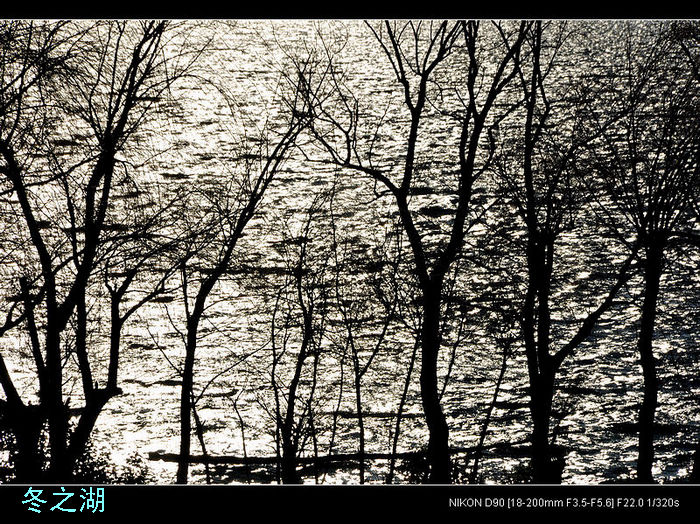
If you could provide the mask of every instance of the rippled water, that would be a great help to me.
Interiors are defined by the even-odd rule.
[[[213,49],[206,53],[197,75],[222,84],[234,94],[236,116],[212,86],[199,79],[188,80],[175,89],[170,116],[145,135],[156,151],[172,146],[158,157],[144,175],[155,184],[200,184],[224,176],[242,131],[263,125],[260,115],[275,115],[280,83],[275,69],[286,61],[278,46],[298,52],[319,41],[318,30],[331,48],[336,47],[350,84],[369,111],[386,115],[378,147],[379,163],[399,162],[406,116],[388,64],[361,22],[240,21],[230,26],[219,22],[197,30],[198,37],[213,36]],[[197,408],[205,428],[206,448],[211,455],[244,455],[272,456],[274,452],[273,392],[270,382],[270,303],[284,263],[279,248],[286,235],[299,236],[304,211],[314,195],[326,191],[336,174],[329,166],[308,163],[298,154],[285,167],[264,200],[264,212],[252,222],[240,252],[251,258],[239,262],[267,270],[262,281],[227,276],[216,289],[202,329],[196,364],[196,393],[205,389]],[[635,346],[640,284],[635,279],[602,321],[591,341],[582,345],[561,371],[555,403],[556,443],[565,449],[564,483],[596,483],[628,475],[635,470],[636,436],[633,426],[643,390]],[[178,452],[180,377],[167,362],[180,363],[185,349],[168,316],[182,319],[182,307],[176,293],[144,308],[125,328],[120,378],[124,394],[111,400],[98,422],[94,442],[121,464],[133,453]],[[685,475],[700,431],[700,380],[696,326],[700,316],[697,287],[687,285],[688,279],[698,283],[697,259],[679,267],[662,284],[662,298],[655,345],[660,374],[656,471],[659,480]],[[453,447],[475,446],[500,368],[501,351],[482,325],[468,325],[469,334],[457,349],[443,401]],[[521,467],[529,461],[524,443],[530,432],[525,355],[519,346],[509,361],[485,445],[505,444],[485,453],[481,468],[484,482],[518,482]],[[394,324],[362,382],[367,452],[385,453],[391,451],[392,433],[413,346],[408,329]],[[320,454],[327,452],[334,412],[339,414],[334,450],[341,453],[357,451],[359,433],[353,394],[351,363],[332,342],[343,330],[337,325],[330,330],[319,366],[320,381],[315,407]],[[393,220],[386,196],[375,197],[372,184],[357,174],[343,173],[334,205],[339,234],[354,250],[353,259],[370,261],[384,241]],[[558,260],[566,286],[555,319],[563,339],[576,318],[595,303],[595,293],[577,287],[577,279],[607,267],[591,231],[563,240]],[[427,183],[455,164],[450,153],[457,127],[434,113],[421,146],[425,162],[418,170]],[[421,450],[428,441],[422,417],[416,365],[404,412],[398,451]],[[469,300],[490,288],[487,275],[466,263],[457,289]],[[414,199],[412,207],[441,209],[452,204],[448,194],[431,191]],[[320,479],[330,483],[358,483],[358,470],[346,468],[327,471]],[[174,482],[176,464],[154,460],[148,464],[161,483]],[[367,321],[360,342],[360,358],[367,361],[378,327]],[[386,461],[368,464],[367,482],[383,482],[387,469]],[[245,482],[244,469],[222,468],[220,481]],[[448,373],[451,347],[444,347],[441,359],[442,378]],[[26,377],[25,388],[32,387],[24,362],[16,361],[13,371]],[[204,482],[204,468],[194,465],[191,482]],[[366,274],[355,279],[359,290],[366,290]],[[23,340],[3,341],[4,348],[21,346]],[[323,250],[322,240],[310,240],[311,248]],[[467,242],[476,243],[481,233],[476,230]],[[463,465],[467,455],[457,454],[455,459]],[[201,452],[193,434],[193,453]],[[80,382],[68,386],[78,395]],[[436,220],[436,236],[444,225]]]

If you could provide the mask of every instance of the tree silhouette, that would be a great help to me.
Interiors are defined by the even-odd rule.
[[[34,428],[48,422],[50,454],[49,478],[55,481],[69,479],[75,463],[83,453],[92,428],[106,402],[120,391],[112,378],[101,388],[94,376],[88,348],[88,293],[100,261],[100,254],[106,232],[113,229],[115,218],[110,212],[110,204],[122,181],[130,177],[127,158],[132,151],[134,139],[155,108],[154,104],[187,66],[162,55],[166,22],[107,23],[27,25],[20,31],[23,53],[11,55],[19,74],[2,87],[8,103],[4,110],[0,150],[5,186],[16,200],[16,211],[22,218],[34,259],[17,269],[29,277],[21,280],[25,306],[25,325],[30,338],[39,386],[39,418]],[[75,429],[70,428],[69,396],[64,396],[64,370],[68,357],[75,359],[81,380],[85,403]],[[30,302],[31,295],[41,295],[41,307]],[[6,381],[3,388],[15,397],[11,383]]]
[[[306,102],[299,94],[300,86],[291,84],[291,93],[286,111],[274,125],[278,128],[263,131],[257,142],[243,142],[237,163],[234,159],[228,169],[231,174],[223,182],[193,190],[182,213],[185,228],[199,233],[191,236],[182,254],[180,263],[181,286],[185,307],[186,326],[185,355],[182,376],[180,419],[180,459],[177,475],[177,483],[187,483],[190,451],[191,417],[193,398],[194,370],[199,327],[205,314],[207,302],[214,288],[223,276],[230,271],[237,246],[247,226],[256,214],[266,192],[293,148],[300,133],[307,124]],[[198,213],[193,216],[192,209],[198,209]]]
[[[488,136],[505,111],[495,111],[495,104],[516,73],[512,59],[519,53],[527,24],[494,24],[485,31],[478,22],[436,23],[386,23],[376,28],[369,26],[389,65],[409,118],[406,129],[402,130],[406,146],[398,160],[398,174],[375,163],[376,134],[366,144],[359,141],[360,117],[359,103],[342,83],[342,73],[331,63],[320,78],[307,78],[307,92],[312,110],[312,133],[335,165],[362,173],[387,191],[398,213],[413,256],[413,269],[418,279],[422,302],[421,353],[420,381],[423,408],[429,433],[428,458],[430,465],[430,483],[450,483],[450,461],[447,423],[440,402],[437,364],[441,346],[441,313],[445,277],[460,254],[469,225],[473,187],[490,161]],[[427,182],[426,174],[419,169],[419,159],[424,155],[419,138],[426,132],[427,108],[438,100],[432,88],[439,86],[448,65],[467,72],[463,82],[454,88],[457,108],[449,112],[459,130],[453,154],[456,176],[450,180],[440,180],[455,198],[452,211],[434,209],[445,222],[448,216],[451,222],[438,246],[431,246],[425,227],[426,214],[431,215],[430,206],[420,212],[411,208],[411,200],[416,198],[418,184]],[[496,66],[486,71],[481,47],[493,44],[491,59]]]
[[[693,217],[697,187],[700,182],[698,110],[698,86],[689,63],[664,25],[656,24],[649,29],[646,40],[640,42],[631,35],[627,36],[627,70],[616,79],[613,101],[616,105],[627,104],[631,109],[628,114],[603,134],[603,140],[591,151],[611,203],[633,233],[640,248],[644,287],[637,347],[644,380],[644,394],[639,413],[639,447],[637,465],[637,480],[652,483],[654,424],[659,388],[656,358],[653,351],[654,332],[666,255],[670,242],[675,238],[692,239]]]
[[[633,255],[628,256],[613,273],[614,277],[596,306],[576,321],[578,328],[571,334],[556,329],[562,305],[561,290],[566,284],[560,267],[567,264],[556,251],[567,235],[581,234],[582,228],[591,227],[585,216],[590,213],[591,196],[587,185],[578,181],[577,159],[589,144],[622,115],[618,112],[606,113],[600,129],[593,131],[583,126],[581,106],[586,89],[561,80],[561,64],[565,59],[567,37],[570,30],[566,24],[553,22],[534,22],[528,30],[522,53],[516,58],[523,103],[522,111],[515,115],[517,119],[503,134],[505,143],[522,133],[522,139],[515,138],[515,152],[506,144],[497,163],[498,180],[506,189],[506,198],[514,208],[524,227],[525,237],[524,246],[527,279],[520,313],[523,343],[525,350],[530,387],[530,409],[533,423],[532,440],[532,476],[535,483],[559,482],[563,465],[554,460],[550,440],[550,425],[557,373],[564,362],[591,334],[598,320],[612,306],[614,298],[630,277]],[[592,287],[601,287],[599,283],[591,282]],[[577,75],[575,82],[583,82]]]

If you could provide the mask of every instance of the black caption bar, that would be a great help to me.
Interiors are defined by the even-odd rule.
[[[697,515],[700,511],[700,485],[659,485],[549,486],[531,485],[497,486],[286,486],[271,485],[261,486],[45,486],[0,485],[0,511],[4,520],[10,516],[21,517],[23,522],[61,517],[70,523],[87,518],[91,521],[106,519],[156,517],[160,519],[203,517],[222,515],[298,516],[313,516],[323,518],[352,515],[426,515],[463,517],[468,515],[544,513],[575,514],[625,514],[642,513],[661,515]],[[75,500],[68,498],[60,508],[53,507],[62,493],[74,493]],[[86,509],[87,494],[99,492],[100,496]],[[83,502],[83,511],[65,512],[66,508],[78,507]],[[37,498],[46,502],[39,505]]]

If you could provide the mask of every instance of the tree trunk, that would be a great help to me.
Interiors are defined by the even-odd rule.
[[[188,324],[187,341],[185,358],[183,370],[182,381],[180,405],[180,458],[176,478],[176,483],[181,484],[186,484],[188,480],[189,463],[191,446],[191,397],[193,386],[194,365],[197,339],[197,335],[199,318],[191,318]]]
[[[528,272],[528,288],[523,311],[523,330],[530,386],[530,409],[533,425],[531,440],[532,445],[531,454],[532,483],[547,484],[560,483],[561,475],[553,461],[549,436],[549,430],[554,391],[554,384],[557,368],[550,353],[551,327],[550,298],[554,243],[540,233],[537,224],[534,195],[530,194],[528,201],[528,245],[527,250]]]
[[[49,481],[56,483],[70,481],[71,474],[67,450],[68,428],[68,408],[63,404],[62,387],[62,365],[60,355],[60,336],[59,331],[51,326],[52,322],[49,319],[46,347],[47,358],[46,362],[47,380],[47,399],[42,399],[45,403],[49,428],[50,462],[49,471]]]
[[[300,484],[301,480],[297,471],[297,449],[291,436],[285,437],[283,432],[282,456],[281,461],[281,479],[283,484]]]
[[[414,345],[406,376],[402,393],[397,411],[396,422],[394,431],[389,469],[386,479],[386,484],[391,484],[393,483],[396,460],[398,445],[402,419],[403,411],[406,401],[416,360],[417,352],[419,345],[417,341]]]
[[[353,360],[355,379],[355,393],[356,407],[358,419],[359,439],[359,483],[364,485],[365,479],[365,436],[364,419],[361,392],[361,376],[358,355],[354,353]]]
[[[645,266],[645,289],[642,309],[638,347],[644,382],[644,392],[642,404],[639,413],[639,445],[637,467],[637,481],[645,483],[653,483],[652,469],[654,454],[653,444],[655,411],[657,406],[658,382],[652,344],[660,284],[663,247],[652,240],[651,245],[647,247]]]
[[[423,296],[424,303],[421,344],[422,358],[420,378],[421,394],[423,408],[429,433],[428,453],[427,457],[430,469],[428,482],[435,484],[450,484],[449,432],[445,417],[440,404],[437,375],[437,361],[441,343],[440,330],[440,308],[441,288],[440,284],[431,283],[430,287],[424,289]]]
[[[7,404],[7,411],[5,415],[7,423],[14,436],[16,443],[16,453],[14,457],[14,469],[15,481],[19,483],[35,483],[43,480],[43,473],[42,468],[43,462],[39,452],[41,432],[43,424],[40,406],[28,406],[14,407]]]
[[[297,484],[302,483],[297,471],[297,440],[294,434],[294,428],[295,406],[297,398],[297,390],[301,379],[301,375],[306,355],[306,348],[309,340],[305,338],[302,344],[295,368],[295,372],[289,387],[287,406],[285,417],[281,428],[282,444],[281,475],[283,484]]]
[[[83,410],[77,425],[71,434],[67,454],[70,465],[72,471],[76,463],[85,452],[91,435],[98,418],[107,403],[112,397],[122,394],[121,388],[112,388],[108,387],[104,389],[94,389],[87,399]]]
[[[532,443],[532,481],[536,484],[556,484],[561,482],[561,475],[552,459],[552,452],[549,437],[549,430],[554,390],[554,373],[549,370],[543,370],[531,388],[531,413],[533,422]]]
[[[117,298],[113,297],[110,306],[110,352],[108,370],[107,389],[116,389],[117,385],[120,351],[121,332],[125,321],[121,317],[119,309],[122,297],[120,294]]]
[[[491,402],[488,407],[477,445],[473,455],[473,463],[468,483],[473,484],[477,483],[480,460],[492,415],[494,409],[499,396],[500,390],[507,368],[509,351],[509,347],[505,346],[503,350],[503,354],[501,366],[497,380],[494,389],[494,393]]]

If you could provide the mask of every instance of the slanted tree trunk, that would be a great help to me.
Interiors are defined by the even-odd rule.
[[[71,476],[77,462],[84,453],[87,447],[89,440],[98,418],[108,401],[114,396],[122,393],[121,389],[99,388],[95,388],[86,400],[82,413],[75,428],[71,434],[67,451]]]
[[[386,478],[386,484],[393,484],[398,445],[404,406],[405,406],[414,369],[419,345],[418,340],[416,340],[414,345],[405,379],[402,393],[397,411],[396,420],[391,451],[391,457],[389,467],[389,471]]]
[[[311,307],[305,304],[303,296],[302,279],[303,254],[295,270],[296,290],[298,302],[303,318],[303,336],[299,353],[296,361],[294,374],[290,383],[288,394],[287,407],[284,420],[280,429],[282,440],[281,476],[283,484],[301,484],[301,479],[297,471],[298,433],[295,429],[295,408],[298,395],[298,390],[306,360],[309,355],[309,349],[312,342],[313,324],[313,313]]]
[[[503,353],[501,367],[496,382],[492,399],[487,409],[478,442],[473,455],[473,463],[469,478],[469,484],[477,484],[479,465],[489,427],[494,409],[497,403],[503,381],[507,370],[508,360],[510,353],[510,342],[503,342]]]
[[[191,414],[192,408],[191,401],[194,379],[194,368],[197,340],[198,327],[201,316],[196,307],[192,317],[189,318],[187,324],[187,336],[183,369],[180,405],[180,458],[176,478],[176,483],[181,484],[186,484],[188,478],[191,443]]]
[[[294,430],[295,408],[297,397],[297,392],[305,359],[307,341],[305,339],[296,363],[294,375],[289,388],[286,415],[280,430],[282,441],[281,476],[283,484],[298,484],[302,482],[297,471],[297,440]]]

